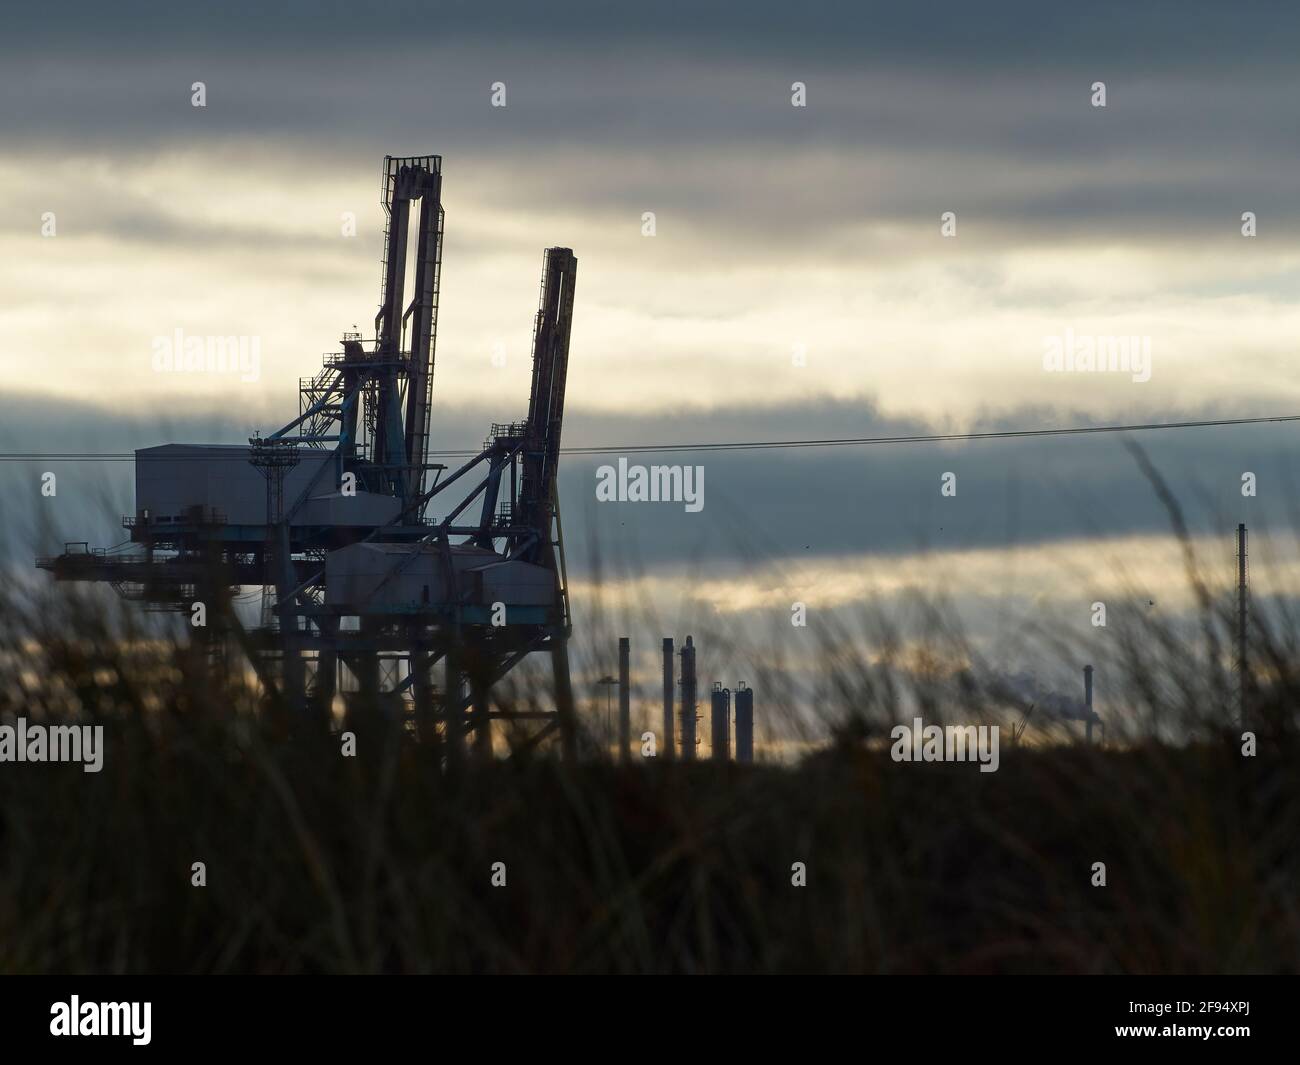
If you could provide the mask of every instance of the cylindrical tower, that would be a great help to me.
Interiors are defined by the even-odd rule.
[[[1086,725],[1086,739],[1090,744],[1092,740],[1094,718],[1093,709],[1093,665],[1085,665],[1084,670],[1085,702],[1087,716]]]
[[[619,722],[618,727],[620,760],[625,763],[630,761],[631,755],[630,710],[630,639],[622,636],[619,640]]]
[[[1240,523],[1238,527],[1237,561],[1238,571],[1237,661],[1239,689],[1238,693],[1239,711],[1239,723],[1242,730],[1247,730],[1247,709],[1249,677],[1247,655],[1248,581],[1247,550],[1248,546],[1247,529],[1245,523]]]
[[[722,687],[721,682],[714,682],[711,694],[711,759],[725,761],[730,758],[730,713],[731,693],[729,689]]]
[[[671,761],[674,756],[674,642],[672,638],[663,638],[662,644],[663,664],[663,757]]]
[[[740,682],[735,693],[735,713],[736,761],[749,764],[753,759],[753,690],[746,687],[745,682]]]
[[[695,659],[695,649],[692,636],[688,635],[681,653],[680,733],[681,737],[681,755],[683,760],[694,760],[696,745],[697,699]]]

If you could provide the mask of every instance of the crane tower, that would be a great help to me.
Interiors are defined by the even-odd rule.
[[[340,712],[398,715],[420,739],[444,745],[448,760],[460,759],[470,738],[480,755],[493,751],[492,722],[509,719],[514,733],[536,726],[523,742],[530,746],[558,731],[566,756],[575,754],[576,735],[567,651],[571,623],[557,493],[557,478],[577,262],[570,248],[546,249],[534,332],[531,394],[525,420],[493,423],[478,454],[451,471],[428,455],[444,224],[440,156],[385,157],[380,196],[387,218],[379,307],[372,337],[344,332],[340,351],[325,354],[321,372],[300,382],[298,415],[282,427],[245,445],[164,444],[135,452],[135,513],[123,519],[132,547],[125,554],[82,550],[36,560],[59,580],[109,581],[123,594],[156,607],[185,610],[196,600],[207,603],[212,641],[236,640],[271,699],[303,727],[328,728]],[[491,686],[534,651],[551,655],[555,709],[526,712],[492,707]],[[238,587],[260,585],[266,592],[268,615],[255,625],[242,622],[231,604]]]

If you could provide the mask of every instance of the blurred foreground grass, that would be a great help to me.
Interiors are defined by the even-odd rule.
[[[477,767],[450,779],[414,744],[371,736],[356,759],[340,758],[336,741],[276,743],[245,723],[159,716],[109,721],[104,771],[86,775],[78,765],[0,765],[0,972],[783,972],[1154,972],[1295,971],[1300,957],[1300,805],[1293,752],[1242,759],[1232,744],[1116,751],[1050,746],[1004,752],[999,772],[981,775],[974,764],[897,764],[884,752],[840,747],[795,767],[562,764],[550,758]],[[194,861],[206,863],[208,887],[189,885]],[[792,887],[792,862],[807,864],[807,887]],[[1095,861],[1106,862],[1108,886],[1090,886]],[[494,862],[505,862],[506,886],[489,883]]]
[[[1197,628],[1118,634],[1128,672],[1112,669],[1109,686],[1133,727],[1105,748],[1066,743],[1014,746],[1003,728],[999,771],[982,775],[974,763],[893,763],[884,740],[892,720],[996,720],[1006,689],[934,609],[925,615],[927,669],[902,635],[877,625],[872,640],[830,627],[821,633],[820,749],[792,765],[612,764],[591,741],[580,764],[562,765],[546,750],[449,774],[398,726],[360,715],[357,758],[342,758],[339,736],[289,735],[265,716],[242,668],[217,669],[180,631],[108,597],[37,583],[0,587],[0,721],[100,723],[106,743],[103,771],[86,774],[78,764],[0,764],[0,972],[329,972],[1294,972],[1300,969],[1300,800],[1297,625],[1259,608],[1252,615],[1252,660],[1260,663],[1252,696],[1259,754],[1243,758],[1230,669],[1232,611],[1207,608]],[[767,675],[756,676],[765,723],[803,728],[776,644]],[[498,701],[547,704],[550,697],[523,674],[493,692]],[[191,864],[206,863],[207,887],[191,887]],[[1093,862],[1105,862],[1107,886],[1093,887]],[[792,885],[793,863],[805,863],[807,886]],[[491,885],[496,862],[505,863],[505,886]]]

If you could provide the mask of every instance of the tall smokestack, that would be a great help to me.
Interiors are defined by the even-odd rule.
[[[1092,743],[1093,733],[1093,666],[1087,664],[1084,668],[1085,705],[1087,714],[1086,727],[1086,739],[1088,743]]]
[[[1238,589],[1237,650],[1239,681],[1239,714],[1241,731],[1247,729],[1248,663],[1247,658],[1247,618],[1248,606],[1247,531],[1245,523],[1238,525]]]
[[[681,653],[681,752],[683,760],[690,761],[695,758],[697,699],[696,686],[695,649],[692,636],[688,635]]]
[[[631,757],[630,714],[630,639],[622,636],[619,640],[619,742],[620,760],[625,763],[629,762]]]
[[[662,644],[663,664],[663,755],[670,762],[674,757],[674,666],[674,642],[672,638],[663,638]]]
[[[735,733],[736,761],[749,764],[753,759],[753,692],[741,681],[735,693]]]
[[[730,716],[731,694],[729,689],[723,688],[721,682],[714,682],[711,694],[711,759],[717,761],[728,761],[730,756]]]

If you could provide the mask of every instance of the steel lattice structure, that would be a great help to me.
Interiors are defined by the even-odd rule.
[[[546,250],[533,341],[532,385],[526,421],[493,424],[480,453],[453,471],[428,459],[444,220],[440,156],[385,157],[381,196],[387,219],[380,302],[373,339],[344,333],[341,351],[325,355],[321,372],[300,382],[299,414],[287,425],[244,446],[171,444],[136,451],[136,514],[123,520],[135,549],[124,555],[74,549],[36,563],[62,580],[109,581],[125,595],[162,608],[185,609],[195,600],[208,603],[213,643],[238,642],[271,697],[309,727],[328,728],[341,701],[345,712],[400,715],[423,741],[444,743],[449,760],[460,757],[470,736],[480,754],[491,753],[493,720],[537,721],[530,744],[558,730],[566,756],[574,755],[576,736],[567,650],[571,624],[557,496],[557,477],[577,261],[568,247]],[[491,686],[534,651],[551,655],[556,709],[524,712],[492,708]],[[266,589],[267,615],[258,626],[243,626],[230,606],[234,589],[251,584]],[[411,302],[406,303],[407,273],[413,273]]]

